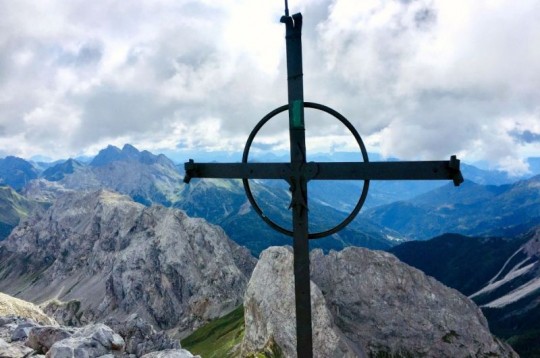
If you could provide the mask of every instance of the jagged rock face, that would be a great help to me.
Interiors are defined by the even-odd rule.
[[[514,322],[517,316],[524,316],[527,321],[530,314],[537,315],[539,310],[540,286],[540,225],[523,236],[530,239],[510,256],[508,258],[493,277],[492,277],[481,287],[469,297],[484,308],[502,309],[505,314],[499,314],[507,319],[511,317]]]
[[[54,202],[56,199],[58,197],[69,192],[73,192],[73,190],[64,188],[65,187],[57,182],[51,182],[47,180],[41,178],[30,181],[22,190],[23,195],[27,198],[32,200],[50,203]]]
[[[134,314],[127,319],[124,323],[114,319],[109,319],[105,322],[107,326],[111,327],[114,331],[119,333],[123,338],[125,342],[125,352],[139,357],[155,351],[170,350],[180,349],[180,344],[179,340],[172,339],[163,331],[157,332],[152,325],[149,324]]]
[[[323,350],[329,347],[346,347],[339,356],[375,356],[379,354],[432,357],[478,357],[489,356],[510,357],[517,356],[511,349],[490,334],[485,318],[474,303],[458,292],[443,285],[419,271],[402,263],[391,254],[359,248],[349,248],[339,252],[332,252],[326,256],[319,250],[312,251],[312,299],[314,322],[314,355],[320,357],[334,356]],[[284,248],[273,247],[264,252],[251,278],[245,297],[246,331],[243,346],[252,350],[261,350],[266,342],[273,340],[286,352],[286,356],[296,357],[296,352],[289,347],[295,347],[293,286],[292,275],[292,252]],[[281,293],[268,291],[269,282],[280,287]],[[318,319],[323,305],[329,318],[324,320]],[[288,335],[273,334],[286,326]],[[331,339],[327,338],[326,332],[331,332]]]
[[[357,248],[351,248],[338,252],[332,252],[325,257],[321,251],[314,251],[311,258],[313,280],[322,290],[339,326],[352,341],[360,343],[370,354],[383,351],[393,353],[409,353],[415,356],[421,355],[431,357],[463,357],[494,354],[503,357],[508,356],[510,349],[502,344],[491,335],[485,318],[478,307],[470,300],[455,290],[447,287],[418,270],[400,262],[396,257],[388,253]]]
[[[177,197],[177,193],[183,179],[173,162],[163,155],[154,155],[146,150],[141,152],[127,143],[121,150],[113,146],[109,146],[98,154],[93,160],[88,167],[81,168],[59,181],[64,186],[71,189],[84,190],[90,188],[105,188],[131,196],[134,200],[147,205],[155,203],[170,206]]]
[[[286,357],[296,356],[296,339],[293,272],[293,256],[287,247],[273,247],[263,252],[250,280],[246,291],[244,304],[245,310],[245,336],[242,346],[242,355],[261,351],[275,342]],[[312,283],[311,287],[312,295],[312,313],[314,324],[314,349],[319,357],[356,357],[355,348],[347,343],[345,338],[333,322],[333,318],[318,287]]]
[[[205,321],[218,317],[240,304],[254,260],[247,251],[228,239],[220,228],[207,224],[203,219],[190,219],[182,211],[156,206],[148,208],[134,202],[125,196],[104,191],[89,193],[66,193],[44,215],[37,214],[19,225],[0,247],[0,290],[36,302],[57,298],[62,301],[78,300],[82,303],[78,314],[81,323],[92,322],[112,317],[122,320],[134,313],[161,329],[171,330],[181,336],[186,334]]]

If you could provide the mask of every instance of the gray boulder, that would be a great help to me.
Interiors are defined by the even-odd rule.
[[[170,350],[166,350],[157,352],[152,352],[144,355],[140,358],[200,358],[200,356],[196,356],[192,355],[189,351],[182,349],[168,349]]]
[[[85,357],[91,358],[104,356],[108,354],[112,351],[121,351],[124,346],[124,341],[122,337],[112,331],[112,329],[103,324],[93,324],[80,329],[69,338],[58,341],[51,346],[46,355],[47,358],[62,358]]]
[[[350,248],[324,256],[320,249],[311,253],[314,353],[315,357],[355,356],[474,357],[518,357],[511,348],[491,335],[486,320],[476,305],[458,292],[445,286],[417,270],[402,263],[391,254],[359,248]],[[296,357],[295,347],[296,343],[292,272],[292,253],[289,248],[273,247],[264,251],[248,285],[245,297],[245,317],[246,327],[242,353],[261,351],[268,342],[274,342],[286,357]]]
[[[17,342],[7,343],[4,339],[0,338],[0,358],[19,358],[28,357],[33,351],[31,348],[27,347],[21,342]]]
[[[36,326],[31,329],[28,335],[28,339],[26,341],[26,345],[39,353],[47,353],[51,347],[58,341],[71,337],[74,331],[65,327],[47,326]]]
[[[0,358],[25,358],[29,357],[44,358],[116,358],[120,357],[131,358],[145,357],[168,358],[200,358],[181,348],[178,340],[173,340],[163,332],[157,332],[152,326],[135,316],[128,317],[125,322],[110,320],[122,334],[118,334],[108,326],[103,324],[95,324],[77,328],[60,326],[56,327],[48,326],[42,326],[30,319],[13,316],[0,316]],[[15,341],[10,338],[19,334],[15,332],[30,327],[28,337]],[[126,341],[121,335],[125,335]]]
[[[105,323],[121,336],[125,342],[124,352],[127,354],[133,354],[138,357],[150,352],[159,351],[170,349],[179,349],[180,347],[179,340],[172,339],[163,331],[157,332],[153,326],[134,314],[126,319],[125,321],[119,321],[115,319],[109,319]]]
[[[83,313],[80,310],[81,306],[81,302],[78,300],[72,300],[65,302],[60,301],[57,299],[54,299],[47,301],[40,305],[44,313],[53,318],[58,322],[63,325],[72,326],[82,326],[81,317]]]
[[[29,320],[29,321],[18,324],[11,336],[11,341],[17,341],[26,340],[29,336],[30,332],[32,328],[37,326],[38,325],[34,322]]]
[[[245,334],[242,346],[242,355],[252,354],[256,352],[267,351],[275,353],[278,351],[286,357],[296,357],[296,339],[293,272],[293,256],[288,247],[273,247],[262,252],[246,291],[244,304],[245,310]],[[363,353],[358,348],[348,343],[346,338],[335,324],[331,313],[319,288],[312,283],[311,287],[312,295],[312,315],[314,323],[314,349],[317,357],[355,357]]]

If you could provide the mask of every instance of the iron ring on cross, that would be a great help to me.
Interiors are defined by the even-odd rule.
[[[320,239],[331,235],[339,231],[349,224],[357,215],[362,207],[366,199],[369,187],[369,180],[364,180],[362,190],[359,198],[355,206],[349,215],[340,223],[329,230],[307,234],[309,239]],[[352,124],[342,115],[336,111],[328,107],[321,104],[310,102],[304,102],[304,108],[311,108],[325,112],[331,115],[340,121],[351,133],[355,139],[359,147],[364,162],[369,162],[367,150],[360,136]],[[257,203],[251,191],[250,185],[247,178],[243,178],[242,181],[247,198],[257,214],[272,228],[277,231],[289,236],[293,237],[293,232],[277,224],[265,215]],[[247,163],[251,146],[254,139],[262,127],[271,119],[280,113],[289,109],[289,105],[283,105],[270,112],[259,121],[250,134],[245,146],[242,158],[242,163]],[[307,163],[308,166],[316,165],[316,163]]]

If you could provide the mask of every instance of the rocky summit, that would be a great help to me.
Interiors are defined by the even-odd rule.
[[[42,312],[40,308],[28,302],[0,293],[0,358],[45,357],[49,358],[98,357],[140,357],[149,358],[153,357],[174,358],[201,358],[198,356],[194,357],[190,352],[181,348],[177,340],[173,340],[162,333],[158,333],[148,324],[143,324],[137,319],[126,322],[120,331],[114,330],[107,325],[100,323],[87,325],[83,327],[71,327],[61,326]]]
[[[326,256],[319,250],[312,251],[312,306],[314,341],[314,353],[316,357],[516,357],[516,353],[507,345],[490,334],[486,320],[477,306],[465,296],[417,270],[401,262],[391,254],[359,248],[348,248],[339,252],[332,251]],[[296,343],[293,276],[293,254],[288,247],[272,247],[263,252],[250,280],[245,296],[245,336],[242,345],[243,354],[265,351],[279,352],[288,357],[296,357]]]
[[[37,303],[48,302],[46,310],[61,322],[68,321],[73,324],[84,324],[114,319],[120,321],[133,320],[133,314],[159,329],[181,337],[208,320],[221,316],[240,304],[255,260],[247,251],[228,239],[223,230],[200,219],[189,218],[183,211],[158,206],[146,207],[132,201],[129,197],[103,190],[87,193],[66,192],[45,212],[36,213],[21,223],[0,246],[0,291]]]

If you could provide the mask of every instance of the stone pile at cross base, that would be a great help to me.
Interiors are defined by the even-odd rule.
[[[323,255],[322,251],[316,250],[311,253],[312,296],[314,343],[314,357],[454,357],[519,357],[510,347],[493,336],[490,332],[485,318],[478,307],[468,298],[417,270],[401,262],[391,254],[359,248],[348,248],[342,251]],[[278,352],[287,357],[296,357],[296,345],[294,295],[292,267],[293,255],[289,247],[272,247],[263,252],[249,282],[244,301],[245,311],[245,335],[242,347],[242,353],[269,351]]]

